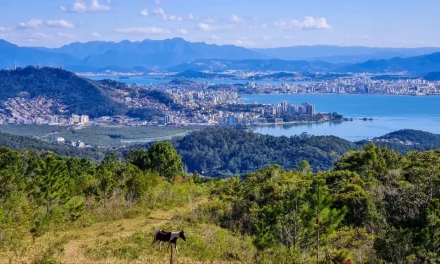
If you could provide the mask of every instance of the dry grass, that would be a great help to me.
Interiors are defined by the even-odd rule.
[[[176,256],[174,263],[252,263],[252,257],[255,252],[250,240],[243,240],[214,225],[190,224],[181,220],[177,216],[189,213],[194,207],[196,203],[190,203],[185,206],[167,211],[161,210],[154,210],[147,216],[139,216],[132,218],[92,224],[86,227],[73,226],[54,232],[47,233],[33,242],[30,237],[23,240],[25,246],[18,252],[0,252],[0,263],[63,263],[67,264],[88,263],[169,263],[169,252],[166,251],[167,245],[163,243],[161,251],[151,245],[154,231],[158,229],[173,230],[184,229],[188,238],[188,242],[179,241],[179,252]]]

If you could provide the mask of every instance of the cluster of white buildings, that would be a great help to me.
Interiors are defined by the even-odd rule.
[[[79,148],[83,148],[87,147],[84,142],[80,141],[74,141],[70,140],[66,141],[65,138],[61,137],[50,138],[50,143],[55,144],[59,144],[71,146]]]
[[[313,105],[308,103],[304,103],[298,106],[299,105],[292,104],[286,101],[284,101],[284,102],[276,104],[271,107],[272,108],[270,114],[271,115],[279,117],[286,114],[292,114],[290,115],[296,114],[315,115],[316,113],[316,107]]]
[[[223,104],[233,104],[239,102],[239,94],[235,91],[211,91],[207,90],[199,91],[179,89],[170,89],[166,91],[171,94],[175,100],[175,102],[184,105],[190,106],[195,104],[200,105],[207,107]]]
[[[47,124],[52,125],[81,125],[86,124],[90,122],[89,116],[87,115],[81,115],[72,114],[70,118],[66,118],[61,116],[55,115],[51,115],[47,117]]]

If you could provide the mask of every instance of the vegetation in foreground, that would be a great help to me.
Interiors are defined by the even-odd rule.
[[[168,260],[167,253],[151,246],[152,236],[155,229],[185,230],[189,242],[181,244],[176,263],[381,263],[437,263],[440,253],[440,151],[410,152],[406,156],[371,144],[359,151],[349,152],[336,162],[333,170],[314,173],[305,160],[295,170],[287,171],[276,165],[248,174],[243,178],[208,180],[198,174],[186,175],[180,157],[169,142],[154,143],[148,150],[133,151],[121,162],[112,154],[98,164],[86,159],[64,158],[49,153],[28,151],[16,152],[6,148],[0,148],[0,263],[162,263]]]

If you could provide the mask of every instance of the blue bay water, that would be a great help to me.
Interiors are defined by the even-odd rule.
[[[376,137],[402,129],[416,129],[440,134],[440,96],[404,96],[382,95],[357,95],[335,94],[304,94],[282,95],[265,95],[242,95],[244,103],[252,103],[256,101],[263,104],[275,104],[284,101],[299,104],[306,102],[316,105],[317,111],[325,113],[332,112],[337,112],[355,120],[353,121],[337,123],[332,122],[313,124],[262,126],[254,128],[254,132],[277,136],[286,136],[297,135],[305,132],[315,135],[334,135],[349,140],[354,141]],[[117,76],[97,76],[88,78],[95,80],[111,79],[131,84],[153,84],[168,83],[171,79],[163,79],[144,76],[134,76],[127,79],[121,79]],[[226,84],[247,83],[247,80],[213,80],[197,79],[196,82],[207,82],[215,84]],[[311,83],[309,82],[260,81],[254,81],[259,84],[304,83]],[[373,121],[367,121],[357,120],[364,117],[373,118]]]
[[[313,124],[291,125],[263,126],[254,128],[254,132],[277,136],[288,136],[300,134],[304,132],[314,135],[334,135],[349,140],[354,141],[376,137],[395,131],[402,129],[415,129],[440,134],[440,96],[404,96],[382,95],[336,95],[314,94],[309,95],[301,94],[296,95],[242,95],[244,103],[252,103],[256,101],[263,104],[273,104],[285,101],[292,103],[299,104],[306,102],[316,105],[316,110],[323,113],[336,112],[355,119],[354,121],[336,123],[332,122]],[[373,118],[373,121],[369,121],[355,120],[363,117]]]

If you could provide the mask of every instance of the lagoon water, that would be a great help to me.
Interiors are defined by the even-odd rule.
[[[332,112],[337,112],[355,120],[346,122],[336,123],[332,122],[315,124],[263,126],[254,128],[254,132],[277,136],[288,136],[300,134],[304,132],[314,135],[334,135],[352,141],[354,141],[376,137],[395,131],[402,129],[417,129],[440,134],[440,96],[404,96],[382,95],[355,95],[299,94],[297,95],[242,95],[244,103],[253,103],[254,101],[265,104],[269,103],[273,104],[285,101],[297,104],[307,102],[316,105],[316,111],[325,113]],[[363,121],[358,119],[366,117],[374,120],[372,121]]]
[[[253,132],[277,136],[290,136],[300,134],[304,132],[314,135],[334,135],[348,140],[355,141],[381,136],[388,133],[402,129],[417,129],[440,134],[440,96],[404,96],[382,95],[358,95],[336,94],[302,94],[280,95],[265,95],[241,95],[244,103],[252,103],[256,101],[263,104],[274,104],[285,101],[297,104],[307,102],[315,105],[318,112],[337,112],[349,118],[354,118],[354,121],[336,123],[332,122],[313,124],[262,126],[254,128]],[[95,80],[108,79],[116,80],[130,84],[151,84],[168,83],[170,79],[158,79],[142,76],[134,76],[127,79],[120,79],[116,76],[99,76],[90,78]],[[198,79],[197,82],[207,82],[217,84],[227,84],[246,83],[246,80],[210,80]],[[262,84],[299,83],[308,83],[303,82],[257,81],[255,82]],[[358,120],[365,117],[375,120],[367,121]]]

